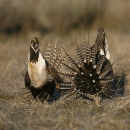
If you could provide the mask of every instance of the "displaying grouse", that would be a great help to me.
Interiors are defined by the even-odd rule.
[[[37,37],[35,37],[31,42],[30,47],[30,51],[28,55],[28,63],[27,67],[28,67],[25,77],[25,87],[29,89],[32,94],[33,97],[41,100],[42,102],[49,99],[53,95],[56,85],[56,83],[61,83],[62,81],[62,80],[59,75],[56,69],[44,58],[40,52],[39,45],[39,41]]]

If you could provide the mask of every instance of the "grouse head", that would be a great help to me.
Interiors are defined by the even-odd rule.
[[[39,41],[37,37],[34,37],[31,42],[30,47],[30,53],[29,58],[30,62],[34,62],[38,61],[39,55],[39,50],[40,52],[39,47]]]
[[[95,43],[92,47],[94,50],[94,47],[96,51],[97,49],[97,54],[101,55],[105,55],[108,60],[110,60],[110,53],[108,47],[107,38],[105,32],[103,28],[99,28],[98,30],[97,37]]]
[[[30,48],[36,53],[39,49],[39,42],[37,37],[34,37],[31,42],[31,44]]]
[[[96,41],[97,44],[100,43],[98,44],[103,43],[105,42],[105,38],[106,36],[103,28],[99,28],[98,31]]]

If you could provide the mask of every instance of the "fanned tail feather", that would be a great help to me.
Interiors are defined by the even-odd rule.
[[[50,60],[52,48],[50,41],[49,39],[48,45],[46,49],[45,56],[46,60]]]
[[[68,79],[69,79],[73,80],[75,77],[75,75],[67,74],[58,72],[59,74]]]
[[[77,72],[79,72],[79,68],[77,64],[70,56],[66,51],[63,46],[62,46],[65,52],[66,56],[68,59],[70,63],[72,68],[75,68],[73,69]]]
[[[97,56],[96,58],[97,50],[94,48],[92,48],[91,52],[92,64],[94,68],[96,64],[96,62],[97,58],[96,60]]]
[[[64,62],[65,57],[61,57],[61,55],[63,51],[62,47],[58,53],[57,50],[57,41],[56,39],[55,44],[53,48],[50,42],[50,41],[49,39],[47,50],[46,48],[45,57],[46,59],[49,63],[50,64],[57,70],[60,70],[61,68],[61,64],[62,66],[61,61]]]
[[[87,62],[89,65],[91,54],[90,53],[90,49],[88,43],[87,45],[86,41],[83,47],[84,60],[84,64],[85,63]]]
[[[83,68],[84,66],[84,59],[78,46],[76,42],[77,52],[77,56],[78,62]]]
[[[68,65],[64,63],[61,64],[66,68],[66,70],[72,74],[75,74],[75,76],[78,72],[72,67],[71,67]]]
[[[60,88],[58,89],[62,89],[62,87],[67,88],[69,87],[71,90],[73,86],[74,88],[75,86],[76,85],[72,82],[65,82],[60,84]]]
[[[104,56],[100,56],[98,61],[97,64],[96,73],[99,74],[100,74],[103,64],[106,59],[106,57]]]
[[[111,78],[109,79],[104,79],[100,80],[100,83],[103,84],[107,84],[113,81],[114,79],[115,78]]]
[[[99,79],[101,79],[105,77],[105,76],[111,72],[113,73],[112,67],[110,63],[110,61],[106,68],[103,69],[99,76]]]
[[[51,64],[53,65],[51,66],[55,66],[56,59],[57,57],[56,51],[57,39],[54,46],[52,49],[51,55],[50,59],[49,59]]]
[[[55,65],[56,65],[56,69],[59,70],[61,69],[62,64],[64,61],[64,59],[63,61],[61,56],[63,51],[62,47],[58,53],[57,51],[57,59]],[[61,61],[62,59],[62,63]]]

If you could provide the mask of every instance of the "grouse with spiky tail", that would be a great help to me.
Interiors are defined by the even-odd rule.
[[[71,88],[70,89],[64,98],[71,96],[75,93],[78,93],[84,95],[92,95],[91,97],[96,96],[94,95],[99,95],[103,93],[107,92],[107,84],[109,84],[114,80],[114,76],[112,66],[110,62],[106,57],[105,55],[99,55],[97,58],[97,50],[94,49],[89,47],[89,44],[85,41],[83,48],[83,53],[81,53],[81,52],[76,42],[77,54],[77,58],[78,62],[77,62],[70,57],[72,56],[69,55],[65,49],[64,50],[68,59],[69,63],[67,64],[66,65],[63,61],[62,64],[68,72],[69,73],[60,73],[59,71],[60,75],[61,75],[67,79],[71,81],[70,82],[66,82],[60,85],[62,90],[62,87],[66,87],[68,90],[67,86]],[[96,102],[98,101],[94,101]],[[97,104],[99,103],[95,103]]]
[[[103,28],[99,28],[98,30],[97,37],[95,43],[92,47],[94,50],[94,47],[96,51],[97,49],[97,54],[100,55],[105,55],[108,60],[110,60],[110,54],[108,48],[107,38],[105,32]]]
[[[37,37],[35,37],[31,42],[30,47],[30,51],[28,55],[28,69],[25,76],[25,87],[27,87],[33,95],[34,99],[37,98],[41,100],[42,102],[48,99],[53,95],[55,89],[56,83],[61,83],[62,81],[62,80],[57,71],[52,65],[48,63],[46,59],[44,58],[40,52],[39,45],[39,41]]]

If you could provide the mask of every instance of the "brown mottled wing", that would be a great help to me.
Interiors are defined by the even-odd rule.
[[[26,88],[30,89],[30,86],[31,82],[28,72],[28,70],[25,75],[25,80],[24,78],[25,86]]]
[[[47,64],[48,71],[54,80],[58,83],[62,83],[62,80],[57,71],[52,65]]]

